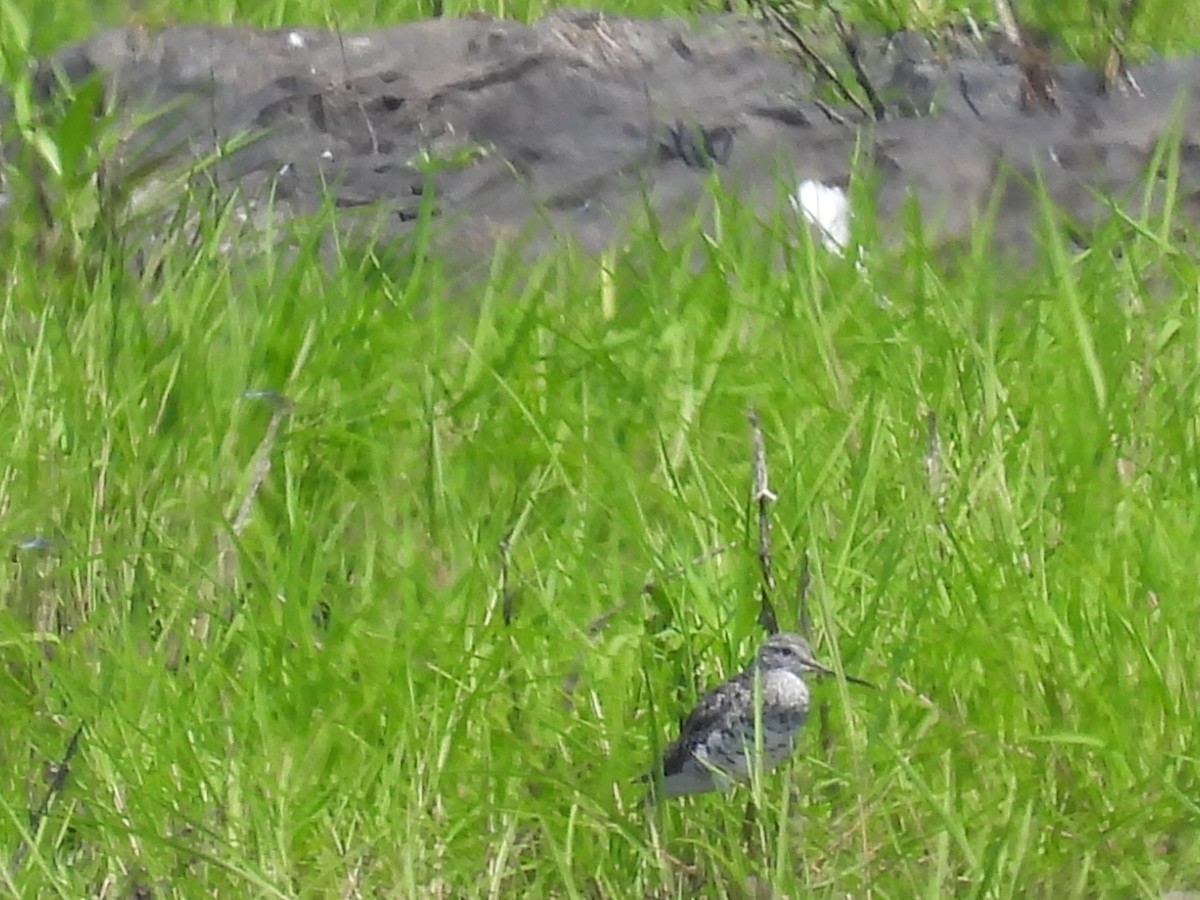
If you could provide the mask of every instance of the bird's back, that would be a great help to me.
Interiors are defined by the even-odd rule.
[[[759,675],[761,710],[756,716],[761,725],[764,770],[770,770],[791,752],[794,740],[807,715],[809,696],[807,687],[800,675],[784,669],[759,670],[752,667],[718,686],[702,697],[682,726],[679,738],[666,749],[663,764],[665,796],[704,792],[723,786],[725,782],[747,780],[752,768],[751,757],[756,746],[755,675]]]

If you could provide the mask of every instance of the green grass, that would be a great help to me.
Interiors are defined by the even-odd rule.
[[[167,244],[157,276],[132,275],[87,183],[87,138],[69,117],[45,133],[69,164],[51,193],[65,224],[52,238],[20,219],[3,239],[0,511],[7,548],[0,565],[0,889],[16,896],[325,897],[745,897],[756,883],[783,897],[1135,897],[1200,886],[1196,549],[1200,542],[1200,267],[1163,216],[1110,224],[1083,257],[1049,237],[1044,261],[1024,274],[998,268],[981,244],[949,272],[918,233],[894,253],[867,248],[867,273],[810,245],[788,218],[726,206],[710,236],[636,233],[600,276],[565,253],[530,272],[502,259],[481,294],[465,302],[443,272],[400,255],[386,269],[352,246],[332,268],[317,261],[315,227],[298,226],[295,257],[227,254],[228,215],[207,214],[198,245]],[[806,560],[818,655],[881,686],[874,692],[827,681],[795,762],[748,790],[643,808],[636,778],[654,758],[697,693],[745,660],[760,637],[747,408],[761,412],[771,473],[776,605],[790,627]],[[34,836],[28,823],[73,732],[82,724],[77,756]],[[587,623],[616,608],[609,625],[589,640]],[[781,269],[772,263],[783,240],[798,245]]]
[[[640,16],[686,16],[723,9],[723,0],[579,0],[568,5],[551,0],[354,0],[353,4],[331,0],[66,0],[54,3],[8,0],[29,21],[34,50],[43,54],[67,41],[86,38],[100,26],[137,25],[153,28],[176,22],[205,22],[249,24],[264,27],[306,25],[354,30],[388,26],[434,14],[439,7],[445,16],[459,16],[485,11],[503,18],[530,21],[563,6],[601,9],[617,14]],[[1138,0],[1129,6],[1133,16],[1125,16],[1120,0],[1056,0],[1052,3],[1010,0],[1020,22],[1053,35],[1063,55],[1096,61],[1115,30],[1134,58],[1152,51],[1173,54],[1200,50],[1200,5],[1193,0]],[[992,20],[995,0],[854,0],[836,5],[850,21],[872,29],[935,28],[970,15],[977,23]],[[827,0],[770,0],[793,15],[802,26],[828,21]],[[735,0],[735,7],[744,12],[752,7],[752,0]]]

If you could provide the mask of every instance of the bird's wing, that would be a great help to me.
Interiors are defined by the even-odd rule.
[[[751,689],[748,680],[743,674],[723,683],[703,696],[682,724],[679,737],[666,748],[663,759],[663,774],[667,776],[679,773],[692,760],[695,749],[715,729],[728,727],[734,711],[745,708],[752,703]]]

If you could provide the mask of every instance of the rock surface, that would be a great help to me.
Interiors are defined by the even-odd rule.
[[[970,43],[948,55],[912,33],[895,36],[866,53],[867,67],[889,110],[884,122],[820,103],[810,74],[785,55],[760,22],[732,16],[702,18],[696,25],[561,9],[530,26],[505,21],[436,19],[362,33],[337,33],[301,28],[272,31],[198,26],[111,30],[57,52],[41,69],[40,83],[50,91],[55,69],[74,82],[98,71],[122,110],[163,105],[170,110],[136,142],[151,154],[209,154],[216,143],[250,132],[260,136],[219,162],[217,184],[238,187],[248,209],[262,210],[271,194],[276,213],[311,213],[329,196],[346,227],[369,222],[391,240],[409,234],[423,209],[437,217],[440,246],[462,260],[484,261],[497,241],[523,235],[532,254],[568,233],[593,253],[610,245],[648,197],[658,217],[668,224],[689,217],[702,201],[712,173],[744,202],[772,206],[804,179],[845,186],[864,149],[876,165],[872,186],[885,237],[911,190],[934,237],[963,236],[992,199],[1000,173],[1012,172],[999,196],[995,233],[999,244],[1027,250],[1038,204],[1020,182],[1040,176],[1065,215],[1082,232],[1111,211],[1103,196],[1140,197],[1140,181],[1160,139],[1174,127],[1182,134],[1181,195],[1186,210],[1199,210],[1200,127],[1190,97],[1200,80],[1200,60],[1160,61],[1133,69],[1139,90],[1101,92],[1097,75],[1074,65],[1055,69],[1056,111],[1023,111],[1018,66],[1002,53],[976,53]]]

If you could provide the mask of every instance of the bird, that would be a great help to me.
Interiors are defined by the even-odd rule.
[[[736,783],[748,781],[754,765],[756,718],[761,729],[762,771],[768,772],[789,756],[809,713],[810,693],[804,677],[809,674],[834,675],[830,669],[816,661],[806,638],[792,632],[779,632],[767,638],[746,668],[703,695],[683,722],[678,737],[667,746],[657,771],[643,777],[655,783],[650,800],[727,790]],[[847,681],[872,687],[870,683],[848,675]],[[760,710],[756,716],[756,689],[760,698]]]

